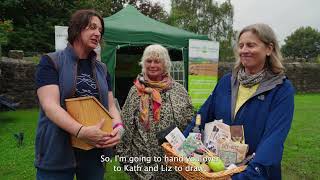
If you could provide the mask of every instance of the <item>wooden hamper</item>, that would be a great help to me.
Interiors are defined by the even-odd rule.
[[[105,122],[103,127],[102,130],[106,132],[111,132],[113,128],[112,127],[112,118],[108,111],[105,108],[95,97],[91,96],[86,96],[88,97],[83,97],[67,99],[65,101],[67,111],[74,119],[80,123],[85,126],[89,126],[94,125],[101,121],[101,119],[105,118]],[[95,148],[94,147],[79,139],[72,135],[71,140],[72,146],[78,148],[86,150],[91,150],[89,149]]]

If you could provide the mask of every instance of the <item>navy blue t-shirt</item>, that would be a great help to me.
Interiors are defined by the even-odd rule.
[[[92,69],[90,61],[86,59],[81,59],[79,61],[77,73],[77,81],[76,88],[75,97],[92,96],[93,96],[99,99],[99,95],[98,90],[96,86],[96,83],[93,77]],[[43,56],[40,61],[40,62],[37,67],[36,74],[36,85],[37,89],[43,86],[53,84],[59,85],[59,77],[58,72],[55,68],[52,62],[48,59],[50,57],[44,56]],[[108,90],[112,92],[112,89],[110,81],[110,76],[108,72],[106,78],[107,80],[108,86]]]

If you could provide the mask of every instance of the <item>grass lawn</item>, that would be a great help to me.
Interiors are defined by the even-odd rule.
[[[319,130],[320,126],[317,122],[320,118],[319,110],[320,108],[320,94],[309,94],[305,95],[297,95],[295,98],[295,112],[292,127],[286,142],[282,164],[283,174],[283,179],[287,180],[302,179],[316,179],[320,177],[320,173],[318,170],[320,162],[320,148],[319,144],[320,136]],[[4,112],[0,112],[0,150],[1,154],[0,159],[0,179],[18,180],[23,179],[35,179],[35,170],[33,165],[34,153],[34,141],[38,114],[36,109],[31,110],[24,110]],[[115,161],[107,165],[107,174],[105,179],[112,180],[124,180],[129,179],[124,172],[114,172],[113,170],[114,166],[119,166]],[[24,132],[24,144],[20,147],[18,147],[14,134],[20,132]]]
[[[319,131],[320,127],[320,94],[310,94],[306,95],[296,95],[295,100],[295,109],[293,123],[287,139],[285,145],[283,160],[282,162],[283,176],[285,180],[315,179],[319,179],[320,177],[319,167],[320,163],[320,144],[319,146],[320,135]]]
[[[22,110],[16,111],[0,112],[0,150],[1,154],[0,159],[0,179],[13,180],[20,180],[24,179],[28,180],[35,179],[34,156],[34,142],[37,123],[38,111],[36,108],[31,110]],[[107,176],[105,176],[105,179],[112,180],[125,180],[129,179],[125,172],[117,172],[113,171],[114,166],[118,166],[119,163],[113,162],[108,164],[107,165]],[[24,141],[23,145],[19,147],[14,135],[15,133],[24,132]]]
[[[23,111],[12,112],[14,111],[6,112],[0,112],[0,150],[1,154],[0,159],[0,179],[10,179],[14,180],[25,179],[35,179],[35,172],[33,164],[34,154],[34,141],[35,137],[36,125],[38,114],[36,110],[27,110]],[[17,143],[15,139],[14,134],[19,132],[24,132],[24,143],[22,147],[17,147]]]

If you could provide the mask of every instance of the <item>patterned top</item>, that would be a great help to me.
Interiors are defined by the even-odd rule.
[[[178,173],[166,166],[164,159],[164,152],[156,137],[157,133],[173,125],[177,126],[182,131],[184,130],[187,124],[191,121],[193,114],[193,108],[187,92],[182,85],[174,81],[173,83],[172,89],[161,93],[162,103],[160,115],[160,120],[158,123],[154,123],[151,105],[149,111],[150,129],[147,131],[139,119],[139,109],[140,97],[138,96],[136,87],[132,86],[126,100],[122,110],[121,116],[124,124],[125,132],[120,143],[116,146],[117,154],[121,158],[120,162],[124,171],[125,171],[130,175],[132,179],[180,179],[182,178]],[[157,160],[161,160],[161,162],[156,162]]]

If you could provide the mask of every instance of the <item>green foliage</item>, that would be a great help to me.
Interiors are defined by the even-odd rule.
[[[320,52],[320,33],[318,30],[314,29],[311,27],[301,27],[298,29],[285,39],[285,45],[282,46],[282,51],[284,55],[284,56],[295,59],[303,59],[307,61],[315,61],[316,57],[319,56]]]
[[[171,13],[168,20],[168,24],[179,27],[186,30],[194,32],[200,34],[207,34],[209,38],[221,43],[220,50],[220,59],[227,59],[233,57],[232,42],[234,32],[233,31],[233,7],[230,0],[228,0],[220,4],[213,0],[205,0],[201,1],[195,0],[172,0],[172,6]]]
[[[165,21],[168,15],[158,3],[152,3],[146,0],[66,0],[23,0],[25,1],[17,0],[2,0],[0,3],[0,22],[4,22],[3,20],[8,19],[12,20],[12,24],[14,31],[11,31],[6,37],[5,42],[8,42],[3,48],[6,53],[11,49],[18,49],[27,52],[38,52],[40,53],[54,51],[54,26],[56,25],[67,26],[71,15],[75,11],[81,9],[95,9],[104,17],[110,16],[123,8],[124,4],[131,4],[138,8],[144,14],[159,20]],[[0,24],[0,33],[1,29],[2,24]],[[0,39],[2,39],[2,34],[1,32]]]
[[[100,13],[102,17],[110,16],[112,14],[112,10],[109,9],[112,9],[112,0],[89,0],[91,1],[85,0],[77,0],[77,4],[75,9],[93,9]]]
[[[320,64],[320,54],[319,54],[316,59],[316,63]]]
[[[232,38],[229,39],[220,41],[219,54],[219,61],[226,62],[234,62],[235,60],[234,52],[234,48],[232,42]]]
[[[13,29],[12,22],[11,20],[3,20],[5,21],[0,21],[0,45],[3,45],[7,44],[8,40],[8,36],[10,32],[12,32]]]
[[[54,50],[54,25],[67,25],[68,19],[71,13],[74,9],[75,5],[74,1],[68,0],[27,0],[23,1],[13,0],[4,0],[0,2],[1,15],[0,19],[12,19],[14,31],[11,32],[8,37],[9,39],[8,44],[3,48],[7,51],[11,49],[20,49],[25,51],[38,52],[48,52]]]
[[[0,20],[0,58],[2,55],[2,47],[1,47],[2,45],[6,45],[8,42],[8,36],[10,32],[12,32],[13,29],[12,22],[11,20],[6,20],[2,21]]]
[[[167,21],[168,17],[168,15],[167,13],[160,4],[159,2],[155,2],[153,3],[149,0],[111,0],[111,14],[113,14],[119,11],[123,8],[125,4],[129,4],[133,6],[138,9],[141,13],[149,17],[163,22]]]
[[[172,7],[171,12],[168,23],[190,31],[201,34],[207,34],[212,39],[219,41],[227,38],[230,32],[232,34],[233,16],[233,9],[232,5],[230,1],[226,1],[220,5],[216,2],[212,0],[206,0],[202,1],[194,0],[172,0]]]
[[[39,64],[41,56],[37,55],[39,56],[32,56],[24,57],[24,61],[25,60],[35,63],[33,64]]]

